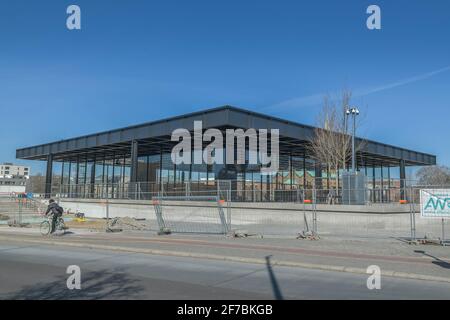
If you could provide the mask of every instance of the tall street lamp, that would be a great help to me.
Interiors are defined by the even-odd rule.
[[[355,140],[356,120],[356,116],[359,115],[359,111],[356,107],[352,107],[352,108],[346,110],[346,114],[347,116],[352,115],[353,117],[352,137],[352,172],[354,173],[356,172],[355,165]]]

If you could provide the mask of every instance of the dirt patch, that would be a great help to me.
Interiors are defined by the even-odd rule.
[[[87,229],[99,231],[100,230],[105,230],[106,228],[106,220],[102,219],[85,219],[87,220],[83,222],[79,222],[75,220],[70,221],[66,221],[65,224],[67,227],[75,229]]]
[[[137,220],[133,218],[125,217],[123,218],[116,218],[110,219],[109,228],[115,229],[128,230],[150,230],[150,222],[145,220]],[[98,219],[86,218],[86,221],[76,221],[75,219],[71,221],[67,221],[65,224],[70,228],[78,228],[94,230],[100,230],[104,231],[107,227],[107,223],[106,219]]]

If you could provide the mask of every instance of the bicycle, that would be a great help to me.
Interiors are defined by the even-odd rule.
[[[49,235],[51,231],[52,219],[53,218],[52,215],[49,215],[47,219],[40,224],[40,231],[43,236],[48,235]],[[66,227],[64,221],[64,219],[60,216],[59,216],[56,222],[55,228],[55,232],[58,231],[63,231],[63,235],[65,233]]]

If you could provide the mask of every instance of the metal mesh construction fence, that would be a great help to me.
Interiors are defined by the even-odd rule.
[[[420,190],[431,186],[410,186],[399,189],[375,189],[365,188],[358,191],[365,193],[364,204],[356,205],[343,203],[342,190],[330,188],[314,188],[280,190],[276,189],[264,190],[236,190],[232,182],[225,180],[221,181],[217,180],[214,185],[209,186],[207,190],[198,190],[194,184],[187,183],[179,188],[169,188],[162,190],[148,191],[149,187],[140,186],[132,192],[125,188],[121,191],[124,198],[115,198],[107,191],[102,198],[101,193],[95,198],[84,198],[85,190],[78,194],[72,189],[71,194],[55,192],[52,196],[63,201],[77,201],[82,198],[91,201],[103,200],[123,202],[119,209],[112,210],[111,218],[120,210],[120,214],[126,214],[153,221],[154,229],[159,230],[152,200],[160,198],[165,221],[173,232],[217,233],[224,233],[216,205],[217,199],[222,200],[221,207],[229,230],[243,230],[256,234],[292,237],[305,230],[316,228],[319,235],[328,237],[367,238],[401,238],[405,239],[432,238],[445,238],[445,234],[450,234],[448,219],[425,219],[420,216]],[[211,197],[207,200],[193,197]],[[446,187],[436,186],[435,189],[446,189]],[[168,197],[180,197],[174,199]],[[100,213],[101,218],[105,214]]]
[[[450,232],[450,187],[434,186],[415,186],[408,189],[410,204],[410,215],[411,227],[410,236],[412,240],[427,240],[436,241],[444,245],[449,243],[448,236]]]
[[[160,231],[176,232],[181,233],[209,233],[228,234],[228,223],[226,220],[225,211],[223,205],[224,201],[216,196],[204,196],[154,196],[152,200],[155,212],[157,226]]]
[[[0,193],[0,224],[18,225],[34,223],[38,223],[42,221],[43,205],[40,204],[40,202],[33,199],[28,198],[25,194],[21,193]]]

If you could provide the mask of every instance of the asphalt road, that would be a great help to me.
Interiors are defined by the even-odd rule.
[[[198,299],[450,299],[450,284],[444,283],[381,277],[381,290],[368,290],[366,286],[367,275],[275,266],[269,263],[264,265],[164,256],[85,249],[29,244],[8,241],[0,244],[0,299]],[[66,284],[67,277],[66,270],[69,265],[78,265],[81,269],[81,290],[68,290]]]

